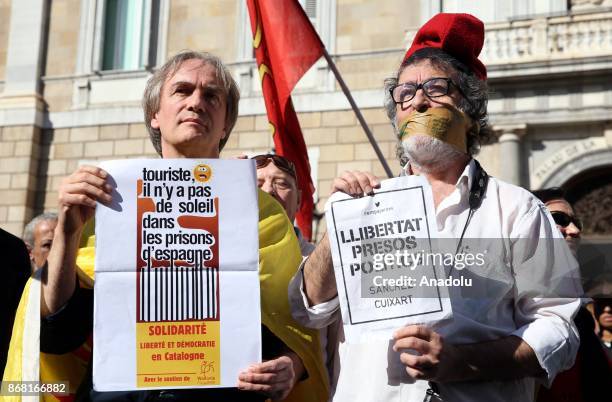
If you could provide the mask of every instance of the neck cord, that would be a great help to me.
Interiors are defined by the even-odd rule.
[[[469,195],[469,212],[464,226],[456,249],[455,256],[459,253],[466,231],[475,212],[482,204],[488,183],[489,177],[478,161],[474,160],[475,164],[475,172]],[[437,384],[433,381],[429,381],[429,389],[427,390],[424,402],[442,401]],[[453,265],[450,270],[449,275],[454,269],[454,259],[453,261]]]

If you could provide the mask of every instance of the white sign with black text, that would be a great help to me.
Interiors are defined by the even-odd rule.
[[[375,339],[390,339],[394,330],[404,325],[433,323],[453,316],[447,288],[439,285],[445,281],[444,267],[435,264],[436,259],[431,257],[436,249],[437,231],[434,203],[430,186],[425,178],[417,176],[407,176],[382,181],[381,186],[373,195],[355,198],[339,192],[332,195],[326,205],[326,217],[346,340],[350,343],[359,343]]]

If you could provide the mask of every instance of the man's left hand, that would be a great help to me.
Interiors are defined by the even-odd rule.
[[[238,388],[247,391],[254,391],[262,393],[274,400],[283,400],[288,396],[296,381],[293,365],[291,358],[287,356],[281,356],[281,357],[258,364],[253,365],[239,375]]]
[[[412,378],[422,380],[431,380],[440,382],[451,381],[459,367],[457,367],[457,358],[458,352],[454,346],[445,342],[442,336],[430,328],[422,325],[410,325],[399,329],[394,334],[395,342],[393,346],[393,350],[400,353],[400,360],[406,367],[407,374]],[[408,350],[416,352],[416,354],[409,353]]]

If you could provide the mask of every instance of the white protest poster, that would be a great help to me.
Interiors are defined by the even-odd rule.
[[[376,190],[374,195],[354,198],[339,192],[332,195],[326,205],[326,218],[346,341],[350,343],[360,343],[372,340],[390,339],[394,331],[404,325],[433,323],[453,316],[447,289],[439,284],[445,279],[444,269],[428,257],[435,255],[437,232],[434,205],[430,185],[422,176],[407,176],[382,181],[381,188]]]
[[[99,165],[110,174],[108,181],[114,188],[112,205],[98,204],[96,211],[96,235],[93,380],[96,391],[108,391],[194,387],[235,387],[240,371],[261,360],[260,303],[258,269],[258,206],[254,164],[251,160],[162,159],[111,160]]]

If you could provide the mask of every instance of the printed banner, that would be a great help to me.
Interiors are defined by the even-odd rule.
[[[258,213],[254,166],[251,160],[142,160],[107,161],[100,166],[110,174],[109,182],[116,187],[111,206],[99,204],[96,214],[96,246],[94,348],[94,388],[101,391],[188,387],[235,386],[240,371],[261,359],[258,259]]]
[[[429,259],[439,251],[436,245],[437,233],[434,204],[430,186],[424,178],[417,176],[409,176],[382,181],[381,188],[371,196],[354,198],[342,193],[333,193],[326,205],[326,217],[346,340],[350,343],[359,343],[377,339],[390,339],[394,331],[405,324],[430,323],[451,317],[452,313],[448,291],[444,284],[445,277],[444,268]]]

